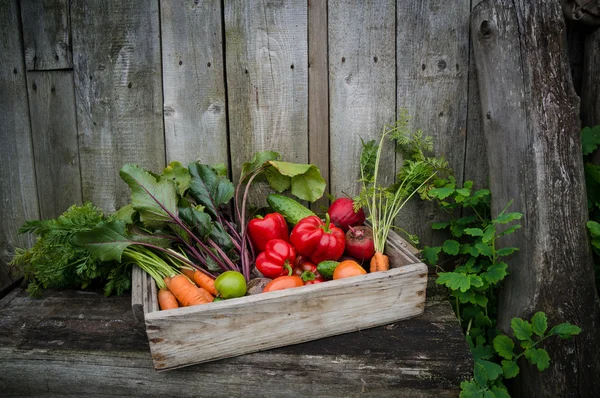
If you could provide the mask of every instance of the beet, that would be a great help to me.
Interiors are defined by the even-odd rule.
[[[335,200],[329,207],[328,212],[331,222],[336,226],[346,232],[350,226],[357,226],[363,224],[366,218],[364,210],[362,208],[357,212],[354,211],[354,203],[352,199],[343,197]]]
[[[365,226],[350,227],[346,234],[345,249],[345,254],[359,260],[359,262],[370,260],[374,254],[375,251],[372,230],[372,228]]]

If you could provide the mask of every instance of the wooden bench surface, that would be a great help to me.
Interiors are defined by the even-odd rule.
[[[234,397],[329,396],[349,397],[356,396],[398,397],[413,396],[458,396],[460,382],[470,377],[474,365],[467,345],[449,303],[431,294],[435,289],[428,288],[428,297],[424,315],[389,325],[305,343],[164,372],[154,371],[143,324],[136,323],[132,314],[130,296],[105,298],[100,292],[76,291],[49,291],[40,299],[32,299],[18,287],[0,301],[0,395],[36,396],[93,395],[137,395]]]

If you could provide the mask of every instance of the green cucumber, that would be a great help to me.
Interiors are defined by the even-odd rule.
[[[317,270],[319,273],[324,278],[329,280],[333,278],[333,274],[335,270],[335,268],[341,263],[337,261],[333,261],[327,260],[320,262],[317,266]]]
[[[276,212],[280,213],[287,221],[293,225],[295,225],[302,219],[306,217],[316,215],[316,214],[302,204],[291,198],[277,194],[272,194],[267,197],[267,201],[270,207]]]

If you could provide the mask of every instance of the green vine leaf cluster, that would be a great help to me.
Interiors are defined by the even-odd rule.
[[[596,286],[600,294],[600,165],[592,163],[592,154],[597,150],[600,145],[600,125],[593,127],[586,127],[582,129],[581,134],[582,148],[588,205],[589,219],[590,221],[586,224],[591,238],[591,244],[593,252],[594,264],[596,279]]]
[[[516,222],[523,217],[520,212],[509,212],[510,202],[495,218],[491,216],[491,192],[486,189],[473,190],[473,182],[467,181],[460,187],[452,175],[445,179],[438,179],[428,194],[447,215],[448,221],[433,223],[432,229],[447,231],[451,237],[440,246],[424,248],[421,253],[426,262],[439,268],[436,283],[447,286],[453,306],[464,332],[475,362],[472,380],[461,382],[461,397],[510,397],[503,381],[517,376],[520,372],[518,361],[522,356],[541,371],[549,367],[550,361],[548,354],[539,344],[551,336],[567,338],[580,332],[580,328],[568,323],[559,324],[548,331],[547,315],[539,311],[528,321],[514,317],[511,323],[514,339],[501,333],[496,327],[497,301],[497,290],[508,274],[506,258],[517,251],[517,247],[502,247],[501,238],[518,230],[521,226]],[[600,238],[600,224],[597,231]]]

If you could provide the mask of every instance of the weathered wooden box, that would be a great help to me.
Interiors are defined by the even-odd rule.
[[[167,370],[185,366],[308,341],[382,325],[421,315],[424,311],[428,268],[416,256],[416,250],[396,234],[392,233],[387,241],[385,253],[390,257],[390,270],[303,287],[254,295],[236,299],[159,312],[157,301],[157,288],[152,278],[136,267],[133,276],[132,308],[137,319],[144,320],[155,370]]]

